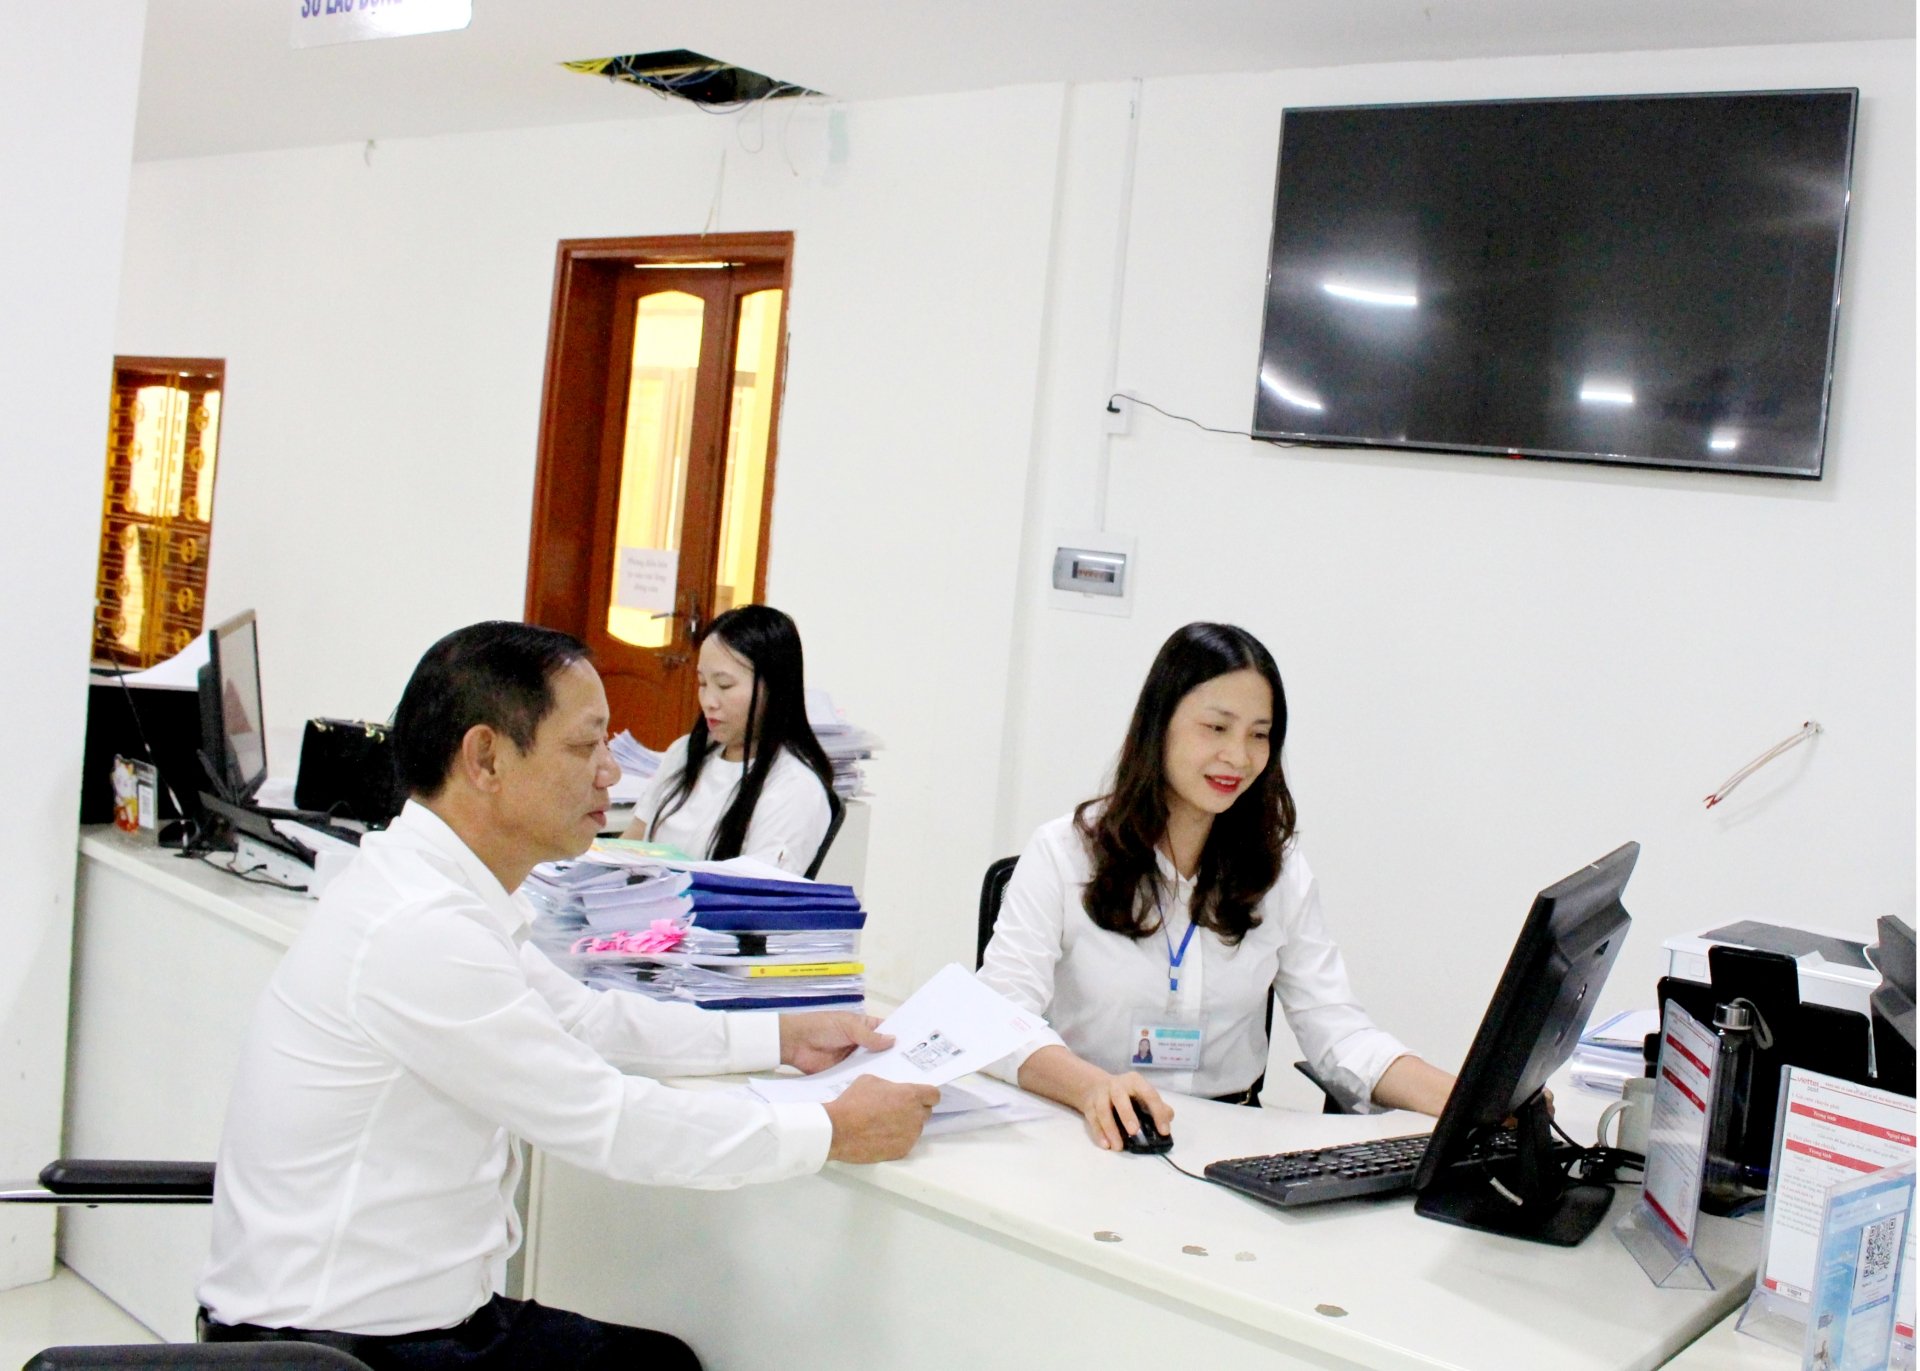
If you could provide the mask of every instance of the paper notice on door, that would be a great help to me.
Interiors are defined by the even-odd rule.
[[[679,552],[675,550],[621,546],[618,551],[618,571],[616,582],[615,605],[620,608],[647,611],[673,611],[676,599]]]

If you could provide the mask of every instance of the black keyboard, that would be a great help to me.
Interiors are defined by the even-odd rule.
[[[1275,1206],[1294,1207],[1338,1200],[1409,1192],[1429,1140],[1427,1133],[1292,1152],[1215,1161],[1204,1168],[1206,1178]],[[1515,1155],[1515,1135],[1508,1129],[1484,1136],[1456,1166],[1476,1166]]]

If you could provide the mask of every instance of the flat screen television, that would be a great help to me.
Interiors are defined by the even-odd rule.
[[[1817,478],[1822,472],[1858,92],[1850,89],[1287,109],[1283,119],[1254,418],[1255,437],[1332,446],[1401,448]]]

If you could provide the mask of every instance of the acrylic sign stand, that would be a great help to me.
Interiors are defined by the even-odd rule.
[[[1810,1308],[1818,1285],[1820,1235],[1831,1190],[1871,1172],[1913,1161],[1915,1100],[1791,1066],[1783,1071],[1760,1262],[1754,1288],[1737,1324],[1739,1331],[1797,1354],[1807,1345]]]
[[[1666,1003],[1647,1151],[1646,1179],[1639,1198],[1627,1215],[1614,1226],[1615,1234],[1657,1287],[1676,1289],[1713,1289],[1713,1282],[1693,1252],[1709,1133],[1717,1039],[1712,1031],[1671,1000]]]
[[[1915,1190],[1915,1165],[1911,1160],[1835,1184],[1827,1197],[1815,1263],[1814,1289],[1802,1352],[1803,1366],[1829,1368],[1833,1371],[1879,1371],[1887,1366],[1895,1332],[1896,1290]]]

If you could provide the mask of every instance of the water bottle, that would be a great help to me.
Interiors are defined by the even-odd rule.
[[[1745,1179],[1750,1174],[1741,1159],[1747,1136],[1757,1034],[1771,1042],[1751,1002],[1743,998],[1715,1006],[1714,1023],[1718,1043],[1713,1072],[1713,1094],[1702,1196],[1703,1207],[1721,1214],[1759,1194]]]

